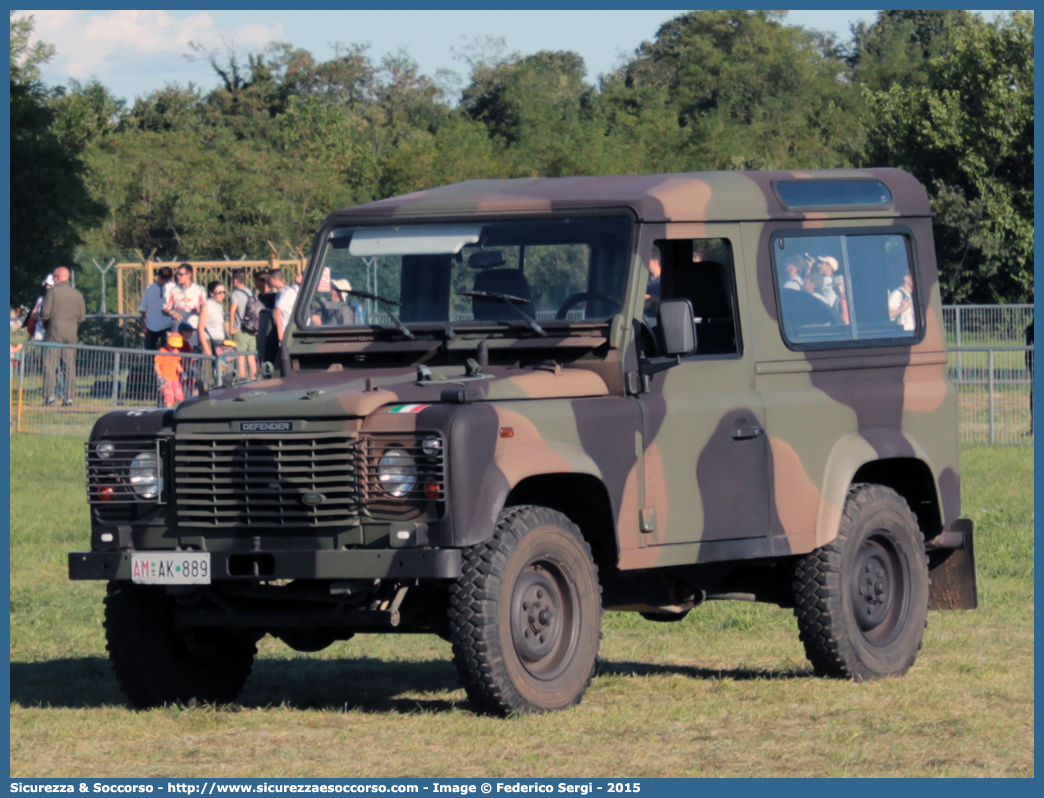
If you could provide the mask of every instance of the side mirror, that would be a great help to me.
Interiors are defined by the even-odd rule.
[[[666,354],[668,357],[692,355],[696,349],[696,335],[692,305],[688,299],[680,298],[661,301],[657,313],[658,326]]]

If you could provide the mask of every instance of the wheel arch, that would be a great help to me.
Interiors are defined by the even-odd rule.
[[[595,562],[601,572],[616,565],[618,554],[614,515],[608,491],[601,479],[593,474],[580,472],[534,474],[523,479],[514,486],[505,498],[504,507],[523,505],[538,505],[561,512],[579,527],[584,538],[591,547]]]
[[[847,435],[837,441],[828,458],[821,494],[815,537],[815,547],[826,545],[837,537],[849,487],[855,483],[871,483],[889,487],[905,499],[916,517],[922,533],[929,538],[942,530],[942,508],[936,479],[926,451],[909,435],[897,430],[875,430]]]

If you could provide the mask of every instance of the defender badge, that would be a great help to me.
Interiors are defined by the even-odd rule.
[[[292,432],[294,428],[294,421],[251,421],[249,422],[240,422],[239,427],[240,432]]]

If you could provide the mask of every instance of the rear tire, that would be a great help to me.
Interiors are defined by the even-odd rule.
[[[559,512],[538,506],[511,507],[502,512],[491,539],[467,551],[462,575],[451,589],[449,617],[455,664],[469,698],[484,712],[502,715],[564,709],[580,701],[594,673],[600,640],[601,591],[590,549],[577,527]]]
[[[922,641],[927,618],[929,576],[923,536],[905,500],[889,487],[859,483],[849,489],[837,539],[803,557],[798,563],[794,585],[795,613],[806,654],[817,674],[860,681],[905,673],[914,662]]]
[[[121,688],[135,707],[144,708],[174,704],[225,703],[233,701],[239,693],[251,671],[256,649],[253,641],[226,629],[178,630],[174,622],[175,598],[166,595],[163,588],[136,585],[125,582],[110,582],[105,600],[105,629],[110,661]]]

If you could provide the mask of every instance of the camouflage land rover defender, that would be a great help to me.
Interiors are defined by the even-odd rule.
[[[98,420],[87,447],[88,494],[93,524],[90,552],[69,555],[71,578],[107,580],[105,635],[117,678],[135,706],[234,699],[250,673],[257,641],[268,632],[299,651],[315,651],[361,632],[431,632],[451,641],[461,680],[475,705],[492,713],[561,709],[579,702],[596,667],[603,610],[635,611],[651,621],[675,621],[709,599],[755,600],[794,608],[806,654],[819,674],[861,680],[906,672],[919,650],[929,608],[974,608],[976,600],[971,521],[961,519],[955,393],[949,381],[929,204],[924,189],[905,171],[858,171],[692,174],[471,181],[337,211],[322,225],[270,378],[193,397],[172,410],[113,412]]]

